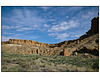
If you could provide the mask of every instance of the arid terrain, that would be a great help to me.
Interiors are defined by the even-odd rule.
[[[95,56],[91,55],[86,55],[82,54],[77,56],[63,56],[51,55],[47,56],[41,55],[34,55],[30,54],[26,55],[18,54],[6,53],[2,53],[2,72],[97,72],[99,68],[99,58]]]
[[[9,41],[3,42],[2,43],[1,49],[2,53],[2,59],[1,63],[2,65],[1,70],[5,72],[27,72],[25,71],[34,72],[70,72],[95,72],[99,71],[99,17],[96,17],[92,19],[91,24],[91,29],[85,34],[79,38],[75,40],[71,40],[62,42],[55,44],[48,44],[35,41],[31,40],[25,40],[13,39],[9,39]]]

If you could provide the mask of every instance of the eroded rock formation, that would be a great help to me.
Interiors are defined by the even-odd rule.
[[[99,17],[96,17],[92,19],[91,24],[91,29],[87,32],[85,32],[87,33],[79,38],[80,39],[66,41],[58,43],[59,44],[48,44],[35,41],[31,40],[25,40],[13,39],[9,39],[9,41],[3,42],[2,43],[2,52],[9,52],[9,53],[13,52],[21,54],[33,54],[48,55],[58,55],[69,56],[74,54],[77,55],[80,53],[86,53],[84,54],[89,53],[95,55],[97,55],[98,57],[99,53]]]

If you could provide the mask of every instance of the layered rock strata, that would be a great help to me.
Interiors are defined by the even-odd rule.
[[[89,53],[95,55],[97,55],[98,57],[99,53],[99,17],[96,17],[92,19],[91,24],[91,29],[87,32],[85,32],[87,33],[79,38],[80,39],[66,41],[55,44],[48,44],[35,41],[31,40],[25,40],[13,39],[9,39],[9,41],[3,42],[2,43],[2,47],[1,51],[4,52],[9,52],[9,53],[13,52],[21,54],[33,54],[48,55],[58,55],[69,56],[74,54],[77,55],[80,53]]]

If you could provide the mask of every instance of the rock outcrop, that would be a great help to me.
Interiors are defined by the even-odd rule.
[[[78,56],[78,53],[87,53],[92,54],[98,56],[99,54],[99,17],[96,17],[92,19],[91,24],[91,29],[87,32],[86,33],[86,34],[82,36],[78,39],[77,40],[73,40],[72,43],[68,41],[69,44],[67,45],[66,50],[69,50],[69,47],[70,49],[69,53],[70,51],[70,54],[74,54],[76,51]]]
[[[87,54],[88,53],[98,56],[99,54],[99,17],[96,17],[92,19],[91,24],[91,29],[87,32],[85,32],[87,33],[79,38],[80,39],[66,41],[58,43],[59,44],[48,44],[35,41],[31,40],[11,39],[8,40],[10,41],[2,42],[2,47],[1,51],[4,52],[9,52],[9,53],[13,52],[21,54],[33,54],[48,55],[57,55],[70,56],[74,54],[75,55],[79,55],[77,54],[83,53]]]
[[[67,48],[67,49],[64,50],[64,56],[70,56],[71,55],[69,50],[71,50]]]
[[[99,17],[96,17],[92,19],[91,24],[91,29],[87,32],[85,32],[87,33],[79,38],[80,40],[90,36],[97,33],[99,34]]]
[[[99,33],[99,17],[94,17],[96,18],[93,18],[91,22],[92,22],[91,25],[91,29],[86,33],[90,35],[95,33]]]
[[[28,40],[16,39],[8,39],[10,40],[6,42],[2,42],[2,44],[16,44],[29,45],[37,46],[48,47],[48,44],[44,43],[36,42],[38,41]]]

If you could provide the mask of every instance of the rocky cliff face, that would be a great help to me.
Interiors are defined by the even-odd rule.
[[[91,28],[87,33],[88,35],[96,33],[99,33],[99,17],[94,17],[96,18],[93,18],[91,22],[93,22],[91,24]]]
[[[2,52],[9,52],[9,53],[13,52],[23,54],[33,54],[48,55],[62,55],[64,56],[77,55],[81,53],[89,53],[95,55],[97,55],[98,57],[99,53],[99,17],[96,17],[92,19],[91,24],[91,29],[87,32],[85,32],[87,33],[79,38],[80,39],[66,41],[58,43],[59,44],[48,44],[35,41],[31,40],[26,40],[12,39],[8,39],[10,40],[6,42],[2,42]]]
[[[67,44],[66,50],[68,48],[70,53],[73,54],[78,53],[76,54],[81,53],[88,53],[98,56],[99,54],[99,17],[96,17],[92,19],[91,24],[91,29],[87,32],[86,33],[86,34],[82,36],[78,39],[77,40],[73,40],[73,43],[72,43],[68,45]]]
[[[90,36],[94,34],[99,34],[99,17],[96,17],[92,19],[91,22],[91,29],[87,32],[85,32],[87,33],[79,38],[79,39],[83,39]]]
[[[44,47],[48,47],[48,44],[37,42],[38,41],[28,40],[16,39],[8,39],[10,40],[6,42],[2,42],[2,44],[17,44],[28,45],[39,46],[37,47],[41,46]]]

